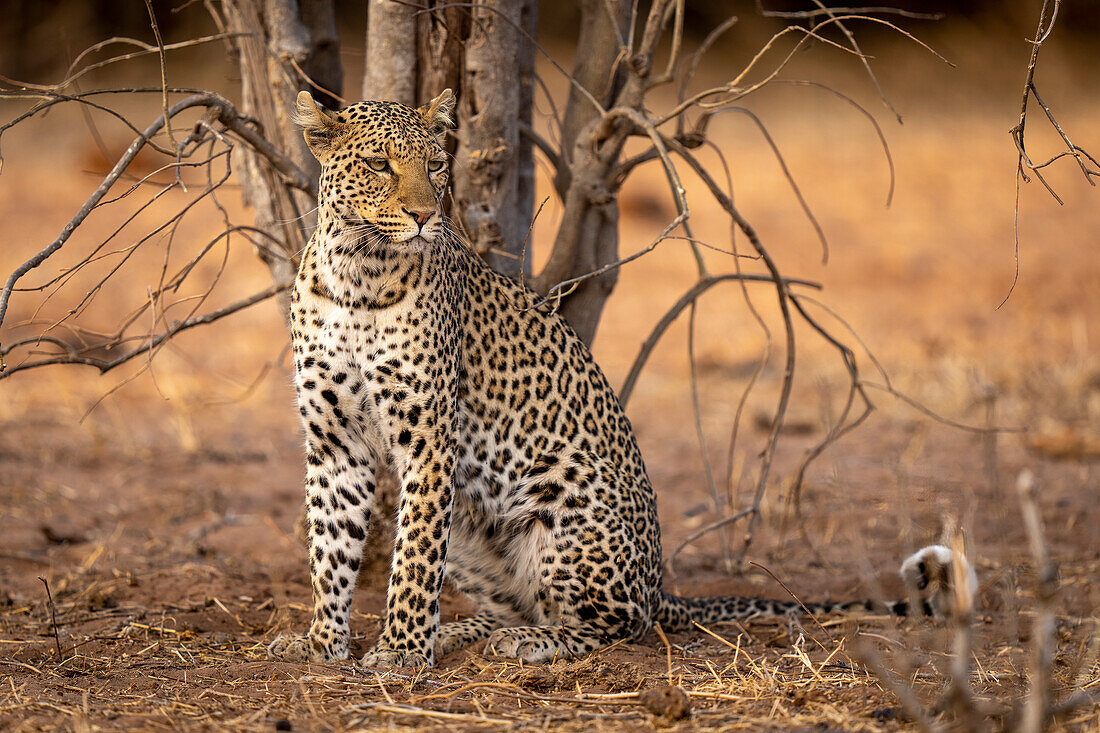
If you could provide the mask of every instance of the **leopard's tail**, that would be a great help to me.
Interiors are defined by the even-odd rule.
[[[955,559],[951,550],[941,545],[931,545],[908,557],[901,567],[900,575],[912,600],[880,601],[863,600],[840,602],[805,602],[801,604],[793,600],[776,600],[734,596],[722,597],[681,597],[662,591],[653,620],[667,630],[688,630],[694,628],[693,622],[703,625],[725,621],[746,619],[759,615],[803,614],[807,611],[814,615],[842,612],[867,612],[900,616],[917,615],[944,616],[952,606],[955,583]],[[977,588],[976,575],[964,557],[960,557],[958,565],[964,571],[959,590],[973,601]]]

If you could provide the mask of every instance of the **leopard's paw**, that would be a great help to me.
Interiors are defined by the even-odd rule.
[[[366,654],[361,661],[362,667],[377,669],[390,669],[394,668],[417,669],[435,666],[432,655],[414,651],[396,650],[378,645]]]
[[[295,662],[306,662],[311,661],[311,649],[308,637],[301,635],[280,635],[267,646],[267,658]]]
[[[267,658],[299,663],[312,662],[336,663],[341,660],[326,650],[323,646],[313,644],[307,635],[281,635],[269,644],[267,648]]]
[[[465,635],[458,633],[452,634],[447,632],[445,625],[437,634],[433,645],[434,657],[439,658],[443,657],[460,648],[467,645],[467,641]]]
[[[502,657],[518,658],[530,663],[537,664],[553,661],[559,654],[566,653],[558,641],[552,634],[552,630],[535,627],[509,627],[495,630],[490,636],[486,648],[486,653]]]

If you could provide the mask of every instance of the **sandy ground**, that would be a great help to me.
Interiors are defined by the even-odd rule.
[[[930,701],[945,689],[949,627],[884,619],[821,619],[822,625],[763,619],[661,638],[657,634],[576,660],[529,669],[485,655],[480,645],[442,659],[438,668],[415,675],[376,674],[354,666],[296,665],[266,660],[263,648],[276,634],[307,627],[309,592],[305,555],[293,532],[301,501],[302,457],[279,313],[269,302],[163,349],[147,371],[100,403],[99,398],[147,364],[102,375],[76,368],[41,369],[3,381],[0,421],[0,727],[11,730],[129,728],[289,729],[550,727],[555,729],[764,728],[891,730],[915,725],[860,661],[870,648]],[[1063,208],[1033,184],[1021,193],[1019,283],[1002,308],[1014,275],[1012,105],[979,106],[964,94],[909,103],[905,127],[886,128],[898,180],[892,206],[884,209],[889,170],[869,124],[826,97],[799,90],[798,104],[764,98],[759,109],[829,238],[829,262],[750,120],[729,116],[716,122],[716,136],[733,166],[735,197],[787,274],[824,283],[819,300],[845,318],[902,391],[938,414],[968,425],[1025,428],[993,437],[943,425],[877,389],[870,392],[879,408],[863,427],[828,450],[807,474],[800,522],[788,502],[791,476],[844,404],[845,372],[833,349],[806,328],[799,328],[799,360],[791,413],[748,560],[765,567],[801,598],[895,597],[901,590],[894,571],[908,550],[940,539],[946,524],[963,528],[981,585],[970,685],[995,714],[1003,715],[1025,692],[1035,579],[1013,486],[1021,469],[1034,471],[1047,540],[1059,568],[1057,694],[1100,684],[1094,646],[1100,554],[1100,503],[1096,501],[1100,406],[1100,267],[1096,194],[1067,168],[1054,173]],[[656,350],[628,406],[659,497],[666,552],[749,499],[783,367],[779,325],[768,290],[753,285],[754,302],[773,332],[771,344],[751,317],[737,286],[719,286],[702,300],[694,321],[700,421],[717,486],[718,506],[707,483],[693,412],[685,314]],[[55,235],[96,182],[94,150],[72,139],[43,152],[31,132],[18,132],[6,141],[0,200],[5,272]],[[694,281],[694,265],[684,244],[669,242],[623,270],[594,349],[613,384],[620,384],[653,323]],[[788,596],[761,567],[728,568],[723,549],[741,547],[743,526],[692,541],[675,557],[673,582],[681,592]],[[642,169],[623,193],[623,253],[642,248],[674,213],[658,169]],[[106,288],[85,316],[88,327],[106,327],[140,302],[158,272],[164,243],[133,259],[119,288]],[[212,306],[266,286],[266,274],[246,246],[234,244]],[[354,652],[362,654],[379,631],[385,579],[366,577],[353,612]],[[695,181],[687,180],[697,236],[728,248],[728,226]],[[1100,140],[1096,108],[1077,101],[1060,120],[1082,140]],[[728,450],[733,412],[761,354],[770,358],[749,398],[732,460]],[[870,382],[882,383],[863,348],[828,311],[813,309],[853,349]],[[118,213],[96,214],[72,248],[88,247],[117,225]],[[680,720],[658,688],[671,683],[686,691],[693,713]],[[178,242],[205,241],[220,225],[212,216],[181,229]],[[1072,730],[1100,729],[1100,712],[1085,707],[1061,723]],[[76,281],[36,315],[46,319],[71,308]],[[35,318],[34,294],[16,299],[9,322]],[[146,228],[177,202],[169,196],[134,225]],[[471,611],[460,598],[446,596],[445,619]],[[712,271],[730,271],[729,256],[707,254]],[[196,275],[211,279],[221,266],[220,251]],[[554,225],[555,208],[549,203],[535,240]]]

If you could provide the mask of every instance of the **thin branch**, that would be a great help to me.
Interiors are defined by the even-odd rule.
[[[688,306],[694,302],[705,292],[718,283],[729,281],[758,282],[773,283],[773,277],[766,275],[728,273],[700,279],[672,305],[655,325],[643,343],[619,391],[619,399],[624,406],[628,403],[640,374],[652,352],[668,328]],[[788,285],[796,285],[818,289],[822,288],[820,283],[794,278],[786,278],[784,282]]]
[[[559,152],[550,141],[540,135],[532,129],[532,127],[521,121],[517,123],[519,132],[526,137],[542,152],[553,169],[555,177],[562,171],[567,170],[567,166]]]
[[[92,357],[72,356],[60,356],[22,364],[12,367],[0,372],[0,379],[6,378],[17,372],[32,368],[58,364],[79,364],[96,367],[101,373],[108,371],[159,346],[183,331],[202,325],[206,325],[268,299],[290,288],[291,283],[279,283],[271,286],[248,297],[220,309],[173,324],[170,328],[150,339],[143,345],[128,352],[113,360],[105,360]]]
[[[1014,208],[1014,250],[1015,270],[1012,282],[1005,297],[997,307],[999,309],[1006,303],[1013,293],[1019,277],[1019,181],[1031,182],[1027,171],[1031,171],[1048,192],[1061,206],[1064,202],[1040,171],[1065,155],[1071,155],[1077,162],[1085,179],[1090,185],[1095,186],[1094,176],[1100,176],[1100,163],[1088,152],[1071,141],[1039,94],[1034,79],[1040,49],[1052,31],[1060,8],[1060,0],[1055,0],[1048,21],[1047,17],[1050,0],[1043,0],[1034,39],[1029,41],[1032,46],[1022,91],[1019,122],[1008,131],[1018,152],[1017,171],[1017,190]],[[1066,146],[1065,150],[1041,165],[1033,162],[1026,148],[1025,135],[1028,101],[1033,96]],[[1098,170],[1090,169],[1086,161],[1091,162]]]
[[[47,97],[42,101],[35,105],[29,110],[0,126],[0,136],[15,126],[39,113],[43,112],[56,105],[66,102],[77,102],[83,106],[89,107],[106,113],[116,118],[135,134],[142,135],[141,131],[121,113],[104,105],[89,101],[86,97],[97,93],[90,92],[73,95],[67,95],[56,92],[11,93],[0,91],[0,99],[26,99],[38,97]],[[158,152],[170,156],[174,156],[175,152],[158,144],[150,139],[145,143]],[[4,156],[0,155],[0,170],[2,170]],[[161,92],[159,88],[151,91]]]
[[[835,644],[833,637],[817,618],[805,605],[799,597],[779,578],[768,568],[761,564],[754,562],[748,563],[762,570],[766,573],[782,587],[801,608],[805,614],[809,617],[826,636],[829,640]]]
[[[677,144],[676,151],[706,184],[715,199],[748,240],[763,262],[775,285],[777,300],[784,326],[785,342],[785,363],[780,391],[768,441],[761,457],[759,476],[752,504],[753,511],[744,539],[738,561],[742,563],[754,536],[754,532],[760,516],[759,507],[763,497],[792,391],[796,358],[796,344],[789,302],[790,298],[788,285],[770,254],[764,247],[755,230],[736,208],[732,201],[691,153]]]
[[[902,681],[897,679],[895,675],[887,668],[881,658],[869,644],[860,638],[857,644],[856,656],[895,697],[909,718],[913,720],[923,733],[937,733],[943,729],[928,716],[923,705],[912,689]]]
[[[681,551],[694,542],[711,532],[731,524],[753,513],[753,509],[749,508],[711,523],[693,533],[688,537],[669,554],[665,558],[665,565],[671,569],[675,559]]]
[[[55,606],[49,584],[46,578],[39,576],[38,579],[42,582],[45,587],[50,615],[51,623],[59,664],[64,661],[57,623]]]
[[[137,137],[86,202],[53,242],[21,265],[9,276],[0,294],[0,325],[4,320],[12,292],[19,279],[42,264],[62,247],[76,229],[97,206],[148,141],[164,127],[167,121],[189,108],[201,106],[217,110],[219,121],[245,141],[258,153],[268,160],[272,167],[284,177],[289,185],[316,196],[316,184],[288,158],[269,142],[242,117],[228,101],[216,94],[211,93],[187,97],[171,106],[167,115],[161,115]]]
[[[698,49],[691,54],[686,61],[686,67],[678,84],[677,98],[679,102],[683,101],[686,95],[687,88],[694,78],[702,58],[719,38],[734,25],[738,22],[738,16],[729,16],[727,19],[711,30],[700,45]],[[681,117],[678,120],[678,134],[683,132],[682,124],[685,118]]]
[[[110,58],[103,61],[88,65],[75,74],[67,74],[62,81],[52,85],[39,85],[12,79],[0,74],[0,81],[21,89],[44,91],[58,91],[67,87],[87,74],[112,64],[161,52],[161,48],[147,44],[136,39],[116,37],[96,44],[79,56],[78,60],[91,50],[98,50],[110,43],[125,43],[138,46],[143,50]],[[246,34],[236,33],[220,33],[214,35],[163,45],[163,51],[168,51],[191,47],[215,41],[239,37]]]
[[[156,41],[162,91],[162,106],[164,118],[170,120],[168,101],[168,89],[166,68],[165,49],[151,0],[144,0],[150,20],[150,24]],[[178,149],[179,145],[176,141],[170,125],[166,125],[165,130],[168,138],[174,149]]]
[[[722,504],[715,479],[702,417],[702,409],[699,392],[697,363],[695,353],[695,325],[698,302],[693,300],[690,306],[688,324],[687,353],[689,368],[693,414],[697,438],[703,463],[705,480],[711,495],[715,512],[721,512]],[[731,561],[726,535],[720,535],[722,552],[728,566]]]
[[[911,19],[930,20],[939,20],[944,17],[942,13],[923,13],[892,7],[829,7],[819,6],[818,8],[801,11],[779,11],[763,9],[759,0],[757,0],[757,7],[762,16],[769,17],[796,19],[811,19],[834,13],[858,13],[867,15],[876,14],[894,15]]]
[[[739,106],[725,106],[718,108],[707,110],[701,118],[700,124],[707,124],[701,120],[705,120],[724,112],[738,112],[748,117],[754,124],[765,140],[774,155],[783,175],[791,188],[801,209],[811,224],[822,246],[822,264],[828,264],[829,251],[828,242],[824,231],[803,195],[800,188],[792,175],[780,150],[767,128],[757,115],[747,108]]]
[[[839,341],[806,312],[800,301],[800,297],[792,295],[792,303],[805,322],[809,324],[815,331],[839,352],[849,377],[849,388],[843,409],[828,431],[824,438],[806,452],[795,474],[789,493],[789,499],[795,508],[797,516],[801,519],[801,491],[806,473],[810,465],[830,446],[863,423],[872,413],[874,406],[863,388],[854,354],[850,348]],[[851,413],[857,394],[863,402],[863,411],[853,420],[848,423],[848,417]]]
[[[894,164],[889,146],[882,129],[874,116],[867,109],[850,97],[822,83],[804,80],[777,80],[772,83],[782,85],[812,87],[823,90],[841,99],[851,105],[865,117],[872,126],[883,150],[889,172],[889,185],[885,205],[890,208],[896,185],[896,176]]]
[[[650,121],[641,113],[629,107],[616,107],[604,115],[589,133],[593,141],[607,138],[618,120],[625,119],[649,136],[661,161],[677,207],[677,216],[667,224],[653,241],[640,251],[628,257],[605,265],[590,272],[562,280],[546,288],[546,295],[533,307],[538,308],[550,302],[559,302],[586,280],[597,277],[638,258],[653,250],[674,230],[690,216],[684,187],[680,180],[679,175],[668,154],[663,138]],[[541,284],[546,284],[554,272],[552,259],[535,280]]]
[[[952,551],[950,609],[950,624],[952,628],[952,648],[949,663],[950,685],[937,707],[952,710],[962,730],[977,732],[984,729],[984,717],[979,710],[970,688],[970,670],[973,651],[972,628],[975,588],[971,587],[969,570],[965,565],[965,547],[961,532],[955,530],[951,545]],[[955,524],[952,518],[948,525]]]
[[[149,125],[129,147],[100,185],[52,243],[21,265],[9,276],[0,295],[0,324],[2,324],[6,313],[11,293],[17,281],[24,275],[42,264],[62,247],[76,229],[98,204],[152,136],[159,132],[171,116],[190,107],[201,103],[202,97],[194,96],[178,103],[169,110],[170,115],[163,115]]]
[[[670,53],[665,71],[660,75],[649,80],[647,86],[651,88],[667,83],[673,79],[674,72],[680,58],[680,50],[683,38],[684,10],[685,0],[675,0],[672,9],[675,15],[674,27],[672,32]]]
[[[858,56],[868,76],[871,80],[882,102],[895,116],[900,125],[903,121],[900,113],[889,100],[870,64],[870,60],[863,52],[855,38],[854,34],[848,29],[846,25],[838,20],[835,25],[847,39],[852,49]],[[812,0],[813,3],[831,19],[836,19],[835,11],[825,6],[821,0]]]
[[[683,101],[654,123],[660,127],[689,109],[696,106],[708,106],[704,101],[709,98],[719,95],[727,95],[722,99],[709,106],[728,104],[749,95],[773,81],[797,53],[811,38],[836,47],[848,53],[859,56],[861,54],[819,35],[818,31],[828,25],[847,20],[858,20],[886,25],[923,48],[950,66],[956,66],[928,45],[908,32],[887,21],[862,15],[835,16],[819,23],[810,30],[799,26],[790,26],[776,33],[756,54],[738,75],[722,86],[703,91]],[[803,35],[777,66],[760,80],[746,87],[741,86],[742,82],[777,41],[777,40],[788,33],[803,33]]]
[[[1032,651],[1029,661],[1029,689],[1027,698],[1023,706],[1020,733],[1039,733],[1046,728],[1052,702],[1051,697],[1052,669],[1056,647],[1055,636],[1055,627],[1052,605],[1058,591],[1057,568],[1050,558],[1043,533],[1042,521],[1035,502],[1036,482],[1033,474],[1026,469],[1019,474],[1016,488],[1036,574],[1036,609],[1032,634]]]
[[[1021,433],[1026,432],[1026,428],[1020,427],[991,427],[969,425],[948,419],[934,412],[914,399],[887,385],[882,385],[862,379],[860,385],[885,392],[889,394],[936,421],[940,423],[956,429],[979,434],[986,434],[991,432],[1004,433]]]

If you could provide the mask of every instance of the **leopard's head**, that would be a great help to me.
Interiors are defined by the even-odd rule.
[[[435,242],[443,226],[442,197],[448,181],[447,155],[442,144],[446,128],[451,125],[455,98],[449,88],[427,104],[416,109],[396,102],[368,101],[357,103],[338,111],[329,111],[318,105],[308,92],[300,92],[297,98],[296,122],[302,127],[306,143],[322,166],[318,203],[328,208],[352,227],[362,227],[362,233],[383,237],[393,243]]]

